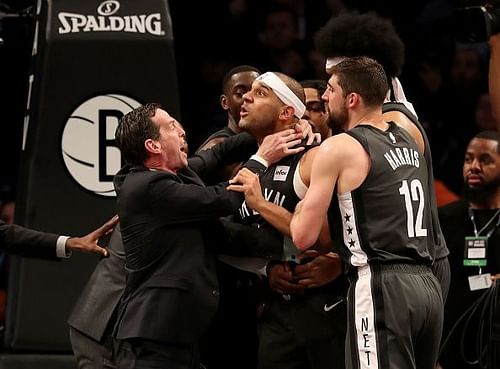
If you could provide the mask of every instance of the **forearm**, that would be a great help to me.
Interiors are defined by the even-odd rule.
[[[290,229],[290,224],[292,217],[292,213],[282,207],[270,202],[263,199],[262,201],[259,201],[255,209],[266,221],[268,223],[276,229],[282,234],[287,236],[291,236]]]
[[[307,210],[308,209],[304,210],[304,204],[302,200],[297,206],[294,213],[290,223],[290,230],[293,242],[296,246],[298,248],[302,250],[308,249],[316,243],[321,230],[322,224],[318,228],[318,224],[312,220],[317,218],[312,216],[307,217]]]
[[[5,226],[0,235],[0,243],[3,249],[9,253],[33,257],[52,258],[56,258],[56,242],[58,238],[58,235],[50,233],[41,232],[15,225],[5,225]]]
[[[220,170],[227,165],[240,162],[247,160],[250,156],[257,149],[257,145],[255,139],[247,133],[242,133],[231,137],[207,150],[199,151],[196,154],[189,158],[189,165],[204,181],[212,175],[214,171]]]

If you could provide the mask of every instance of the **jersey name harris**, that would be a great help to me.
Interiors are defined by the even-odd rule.
[[[406,165],[413,166],[419,169],[419,165],[420,157],[418,151],[411,148],[403,147],[395,147],[397,148],[391,149],[384,153],[384,157],[387,161],[393,170],[395,170],[400,167]]]

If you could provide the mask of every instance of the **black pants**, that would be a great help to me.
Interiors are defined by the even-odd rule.
[[[197,345],[164,343],[137,338],[118,341],[115,344],[117,367],[120,369],[200,369],[199,353]]]
[[[115,369],[116,367],[113,358],[112,344],[110,336],[108,336],[109,340],[101,343],[95,340],[75,329],[71,327],[69,329],[70,338],[73,351],[78,364],[78,369]]]
[[[236,269],[219,261],[217,265],[217,271],[219,279],[220,296],[218,310],[209,328],[200,339],[201,362],[208,369],[256,369],[257,363],[257,308],[260,297],[261,282],[258,277],[253,274]]]
[[[346,368],[351,369],[367,368],[378,369],[435,369],[443,325],[443,304],[441,286],[429,267],[417,265],[395,264],[393,265],[363,266],[358,269],[351,278],[348,301],[348,332],[346,340]]]
[[[433,275],[434,274],[438,280],[441,286],[444,304],[447,298],[450,286],[451,280],[451,272],[448,257],[443,257],[435,260],[432,266]]]
[[[284,296],[276,294],[271,295],[265,305],[259,325],[259,369],[344,369],[344,347],[346,331],[346,309],[345,294],[334,293],[327,289],[310,289],[303,295]]]

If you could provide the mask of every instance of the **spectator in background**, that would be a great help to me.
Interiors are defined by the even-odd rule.
[[[497,122],[493,114],[491,103],[490,95],[487,93],[482,93],[478,98],[476,103],[475,112],[474,116],[475,116],[474,122],[477,130],[481,131],[492,130],[497,130]]]
[[[298,27],[297,35],[298,39],[309,43],[312,39],[315,32],[334,14],[338,14],[345,6],[344,2],[340,0],[336,1],[312,0],[272,0],[274,3],[289,7],[296,14]],[[266,0],[260,0],[260,7],[264,6],[270,1]]]
[[[489,77],[489,95],[490,93],[492,111],[497,123],[497,130],[500,131],[500,34],[497,34],[490,37],[489,43],[490,47]]]
[[[445,306],[445,315],[443,333],[443,338],[447,337],[451,328],[457,320],[482,294],[483,290],[475,290],[468,280],[472,276],[476,276],[482,273],[488,273],[492,275],[500,273],[500,134],[496,131],[484,131],[477,134],[468,144],[463,163],[463,199],[452,203],[439,209],[439,215],[443,232],[450,251],[449,259],[451,268],[453,272],[448,299]],[[460,339],[462,324],[444,348],[443,352],[439,360],[441,365],[445,369],[479,368],[479,365],[467,365],[461,354]],[[466,237],[486,237],[487,247],[477,251],[484,251],[484,257],[474,258],[478,262],[482,260],[486,261],[482,267],[474,266],[464,266],[464,259],[470,260],[466,244]],[[468,331],[466,335],[464,347],[467,360],[472,361],[477,359],[477,323],[475,319],[469,326],[475,328]]]
[[[309,77],[313,73],[307,62],[306,56],[307,46],[303,41],[299,39],[298,26],[298,18],[293,9],[283,4],[272,3],[266,5],[262,17],[262,24],[260,32],[260,47],[256,52],[257,58],[256,63],[260,69],[280,71],[296,79],[304,79]]]
[[[467,45],[457,45],[452,57],[448,83],[445,86],[441,101],[441,108],[444,113],[443,125],[432,131],[435,144],[434,157],[435,171],[450,190],[456,193],[460,193],[462,179],[459,173],[462,164],[457,158],[461,157],[468,143],[468,139],[478,132],[478,127],[474,124],[476,103],[479,96],[486,91],[486,83],[484,71],[484,61],[481,47],[475,44]]]
[[[446,68],[441,51],[430,49],[426,43],[417,55],[416,65],[415,84],[413,93],[415,106],[419,116],[419,120],[422,124],[428,134],[431,147],[434,146],[434,137],[443,129],[447,112],[442,109],[442,105],[446,98],[445,86],[447,75]]]

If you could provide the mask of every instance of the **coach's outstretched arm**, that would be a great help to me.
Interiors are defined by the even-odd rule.
[[[109,252],[104,248],[100,247],[97,243],[100,238],[109,233],[118,222],[118,216],[115,216],[97,229],[82,237],[72,237],[60,236],[55,234],[37,231],[13,224],[8,224],[0,220],[0,248],[11,254],[20,254],[24,256],[50,258],[58,257],[61,258],[68,257],[73,250],[96,253],[107,256]]]

